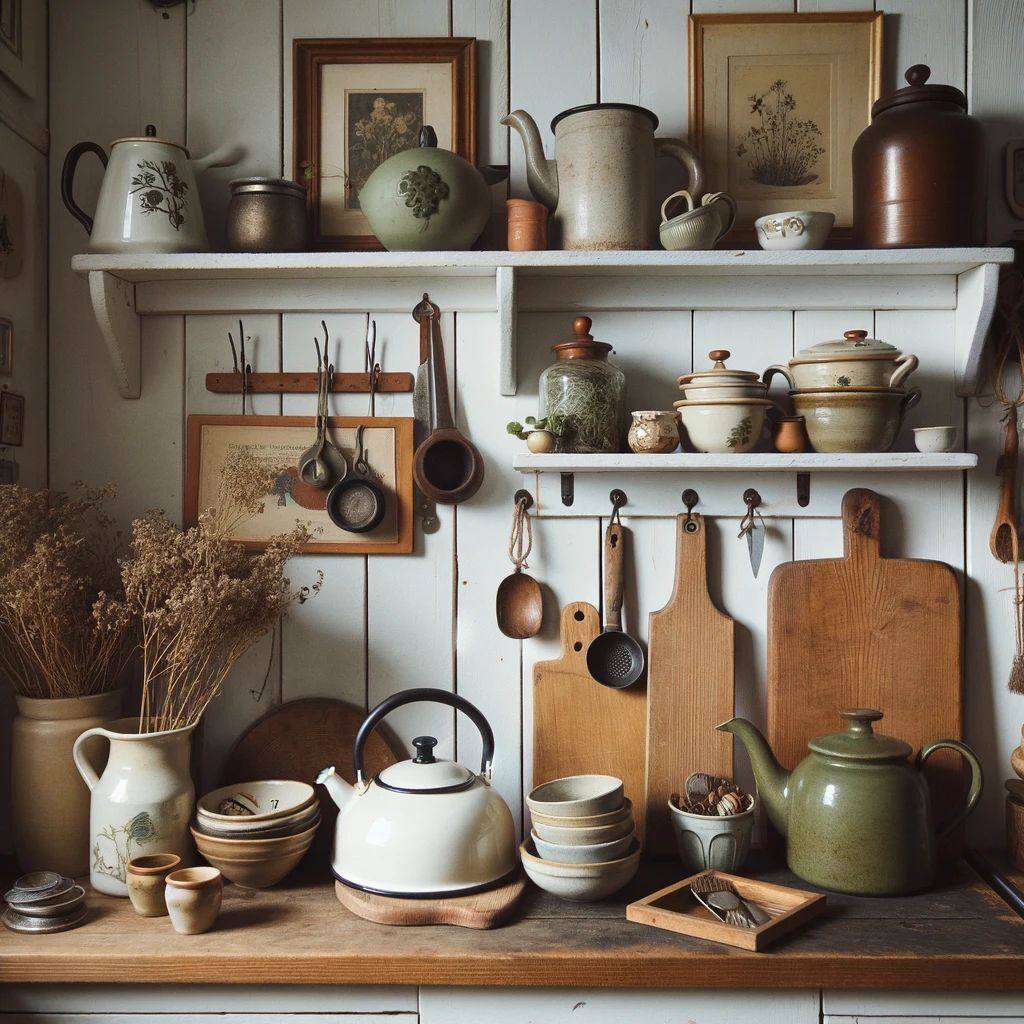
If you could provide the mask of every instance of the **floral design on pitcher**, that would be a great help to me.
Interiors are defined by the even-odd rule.
[[[746,445],[750,440],[752,429],[752,422],[751,417],[747,416],[731,429],[726,443],[729,448],[736,448]]]
[[[426,231],[431,217],[438,212],[441,201],[447,199],[450,193],[449,187],[439,174],[427,165],[420,165],[414,170],[407,171],[402,177],[398,186],[399,194],[405,196],[405,205],[412,210],[414,217],[425,220],[421,231]]]
[[[136,163],[140,172],[132,178],[130,194],[139,196],[140,205],[144,214],[161,213],[166,215],[170,223],[177,231],[185,221],[184,210],[188,185],[178,176],[176,164],[170,161],[156,161],[147,160]]]
[[[149,812],[140,812],[133,817],[122,827],[110,825],[98,836],[93,848],[93,870],[123,882],[126,878],[126,864],[135,855],[132,847],[133,843],[140,845],[152,842],[161,838]],[[112,848],[114,863],[110,863],[105,857],[100,843],[104,839]]]

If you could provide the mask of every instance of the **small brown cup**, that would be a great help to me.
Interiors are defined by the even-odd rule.
[[[156,854],[137,857],[129,861],[126,866],[126,885],[130,901],[136,913],[143,917],[159,917],[168,915],[164,892],[166,876],[181,865],[181,858],[173,854]]]
[[[773,444],[777,452],[784,453],[800,453],[806,451],[809,443],[804,416],[782,417],[776,425],[773,432]]]
[[[202,866],[173,871],[166,878],[165,898],[173,929],[182,934],[199,934],[207,931],[213,926],[221,907],[223,884],[221,873],[217,868]]]
[[[548,210],[542,203],[521,199],[510,199],[506,201],[508,223],[507,246],[509,251],[539,251],[547,249],[547,226]]]

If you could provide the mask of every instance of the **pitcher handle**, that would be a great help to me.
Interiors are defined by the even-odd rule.
[[[664,201],[661,206],[661,219],[664,224],[668,219],[667,210],[670,203],[675,199],[680,198],[685,198],[687,205],[687,212],[694,210],[694,203],[690,192],[684,189],[676,191],[669,195]]]
[[[766,368],[762,376],[762,380],[767,390],[774,375],[780,375],[785,378],[791,390],[796,388],[794,377],[789,367],[782,364],[775,364]]]
[[[655,155],[670,157],[683,165],[688,174],[687,189],[692,195],[703,196],[705,189],[705,176],[703,168],[698,158],[688,144],[682,140],[668,137],[654,139]]]
[[[974,752],[962,742],[952,739],[941,739],[928,744],[920,750],[916,761],[918,769],[922,769],[928,757],[940,748],[948,748],[958,751],[967,761],[971,769],[971,782],[965,803],[957,815],[936,834],[936,840],[941,841],[963,822],[977,804],[983,789],[983,771],[980,763]]]
[[[97,736],[110,740],[110,733],[102,727],[95,727],[87,730],[78,736],[73,745],[73,757],[75,765],[90,791],[94,789],[99,780],[99,776],[81,749],[84,742],[88,739]]]
[[[67,209],[85,228],[90,235],[93,228],[93,219],[80,208],[73,197],[73,181],[79,159],[87,152],[92,152],[99,158],[105,170],[108,162],[107,153],[98,145],[92,142],[83,142],[77,144],[70,149],[65,158],[61,174],[61,197]]]
[[[894,388],[901,387],[906,378],[918,367],[919,361],[917,356],[909,353],[901,356],[895,361],[896,368],[889,381],[889,387]]]

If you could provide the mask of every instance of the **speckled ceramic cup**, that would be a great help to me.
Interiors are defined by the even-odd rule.
[[[165,882],[167,875],[181,866],[181,857],[174,854],[154,854],[134,858],[126,864],[126,884],[130,901],[136,913],[143,917],[160,917],[168,914],[165,898]]]
[[[165,895],[167,907],[174,929],[181,934],[200,934],[209,930],[215,922],[221,907],[223,885],[221,873],[217,868],[203,866],[172,871],[167,877]]]

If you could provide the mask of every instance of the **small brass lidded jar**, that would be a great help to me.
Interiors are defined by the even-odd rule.
[[[227,213],[226,238],[228,250],[238,252],[284,252],[305,251],[308,247],[309,232],[306,205],[306,188],[300,183],[282,178],[252,177],[231,181],[231,197]]]

